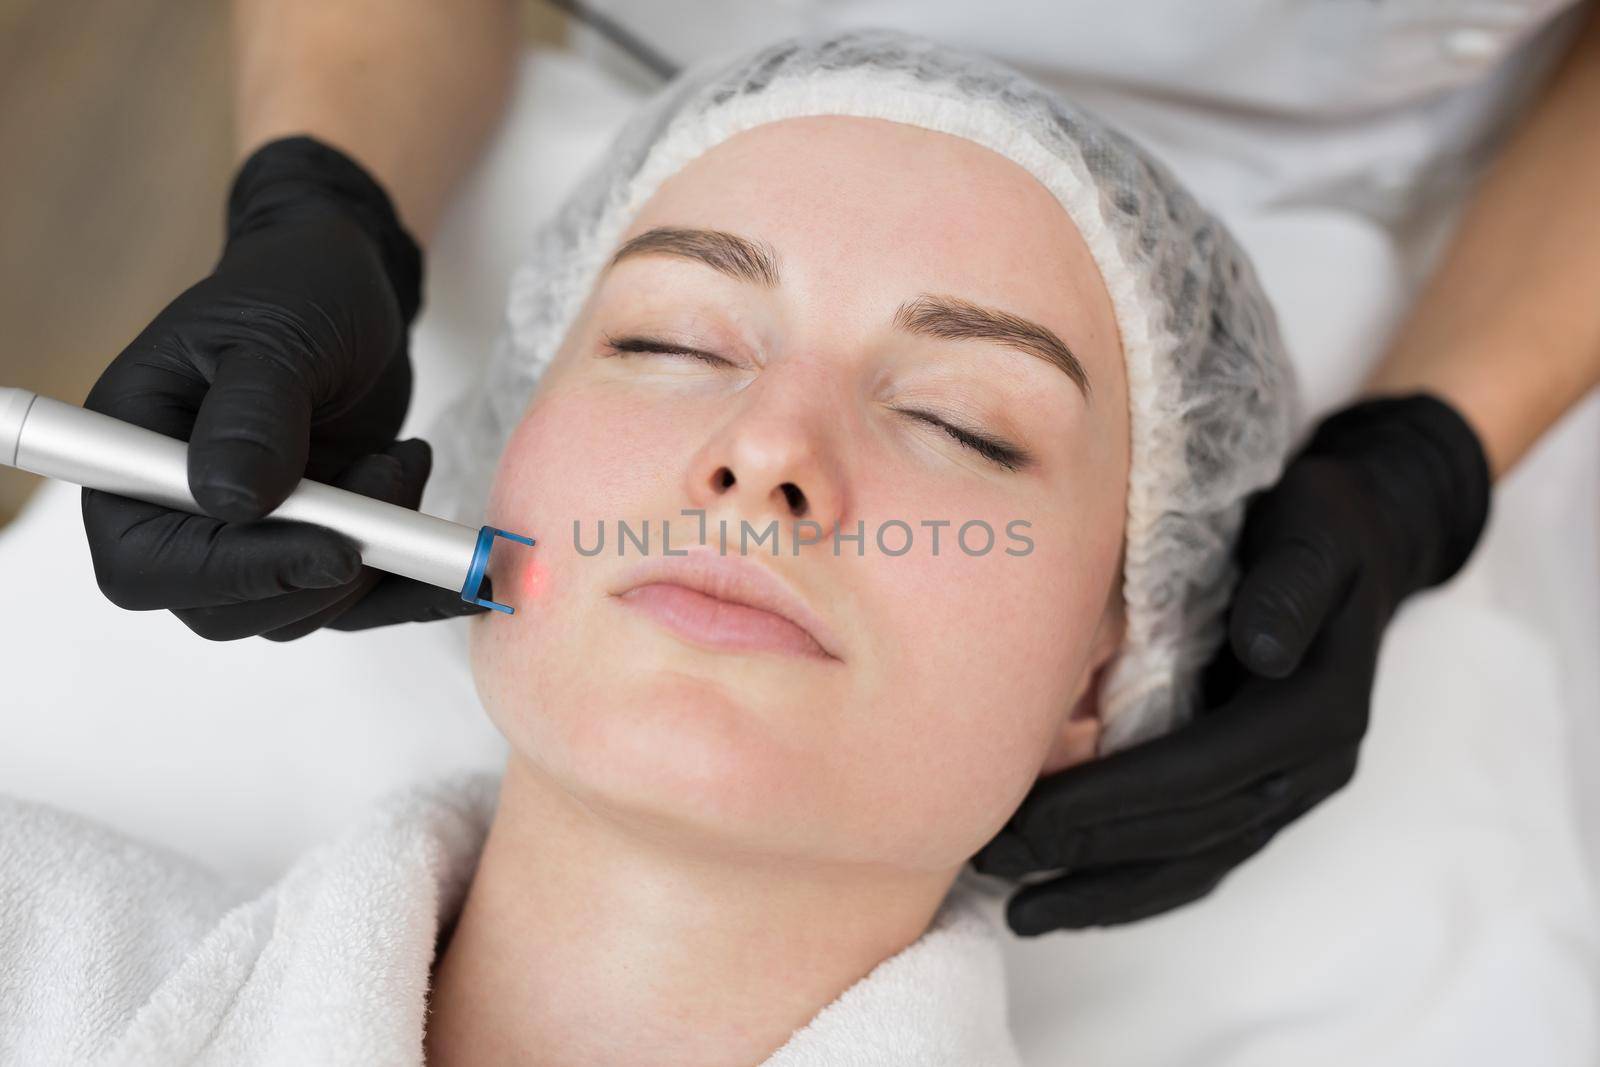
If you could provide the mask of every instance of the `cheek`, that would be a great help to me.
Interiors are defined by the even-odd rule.
[[[599,558],[580,554],[574,526],[591,546],[597,525],[638,511],[631,503],[666,474],[647,459],[671,454],[650,424],[618,404],[604,402],[581,386],[549,382],[535,397],[501,455],[484,522],[534,537],[537,543],[533,549],[498,541],[488,571],[497,597],[511,604],[516,613],[474,618],[471,631],[474,674],[485,705],[498,728],[516,744],[538,715],[539,706],[557,700],[564,691],[558,681],[574,660],[582,661],[581,648],[591,608],[604,591],[596,582]]]
[[[705,424],[680,404],[666,404],[648,392],[587,379],[582,369],[546,380],[501,454],[485,522],[535,537],[536,547],[497,547],[488,569],[496,592],[512,591],[513,615],[480,616],[471,623],[472,670],[481,700],[496,727],[523,754],[542,754],[552,767],[594,763],[593,753],[604,749],[624,767],[634,766],[615,707],[654,703],[659,694],[630,691],[642,662],[618,632],[616,606],[607,603],[608,580],[619,571],[615,537],[618,521],[658,523],[682,506],[684,457],[691,455]],[[604,552],[593,552],[602,523],[609,534]],[[679,762],[692,765],[700,757],[685,754]],[[596,662],[610,667],[597,676]]]
[[[679,426],[660,405],[643,404],[581,383],[550,387],[536,395],[503,452],[491,492],[486,523],[531,535],[539,542],[534,551],[495,553],[489,572],[496,589],[520,594],[536,602],[548,602],[568,592],[579,572],[592,559],[578,553],[574,524],[591,543],[599,523],[642,517],[642,504],[658,494],[662,484],[676,484],[674,456],[681,455]]]
[[[852,766],[852,803],[875,814],[865,832],[883,835],[877,846],[897,855],[920,845],[924,854],[906,859],[930,865],[959,863],[994,835],[1036,780],[1085,672],[1120,543],[1085,516],[1062,511],[974,513],[970,508],[941,532],[939,553],[871,559],[863,580],[871,580],[884,660],[873,674],[883,687],[861,700],[857,751],[874,755]],[[957,529],[968,519],[987,521],[996,535],[988,553],[969,555],[960,548]],[[976,553],[988,540],[981,528],[973,526],[965,543]],[[1030,520],[1032,527],[1006,525],[1014,519]]]

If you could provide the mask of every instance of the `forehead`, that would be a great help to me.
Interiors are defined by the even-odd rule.
[[[1096,265],[1073,222],[1051,193],[1017,163],[964,138],[882,119],[839,116],[786,119],[741,132],[700,155],[662,184],[622,236],[622,242],[656,226],[697,226],[726,230],[768,243],[778,255],[785,291],[803,300],[823,303],[835,314],[875,321],[914,291],[943,292],[1004,308],[1054,329],[1102,378],[1122,376],[1122,359],[1113,309]]]

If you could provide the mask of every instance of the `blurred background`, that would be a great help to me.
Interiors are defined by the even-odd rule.
[[[0,347],[0,382],[79,404],[105,366],[168,301],[209,271],[221,247],[225,191],[235,162],[232,140],[229,3],[225,0],[0,0],[0,319],[5,341]],[[528,43],[562,46],[567,38],[566,16],[540,0],[522,3]],[[10,468],[0,468],[0,528],[20,512],[41,479]]]

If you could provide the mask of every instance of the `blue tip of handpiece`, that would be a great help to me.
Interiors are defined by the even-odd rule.
[[[462,600],[509,614],[514,614],[514,609],[507,605],[484,599],[479,596],[495,537],[503,537],[530,546],[536,545],[534,539],[486,525],[480,529],[473,556],[461,594]]]

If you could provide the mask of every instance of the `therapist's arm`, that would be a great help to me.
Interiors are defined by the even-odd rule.
[[[476,158],[503,109],[509,89],[520,34],[517,4],[504,0],[234,0],[236,139],[240,159],[273,138],[307,133],[351,155],[387,188],[403,223],[425,245],[456,182]]]
[[[1511,468],[1548,428],[1600,381],[1600,5],[1595,5],[1575,45],[1483,178],[1433,276],[1366,387],[1373,393],[1433,392],[1456,408],[1479,435],[1495,478]]]

